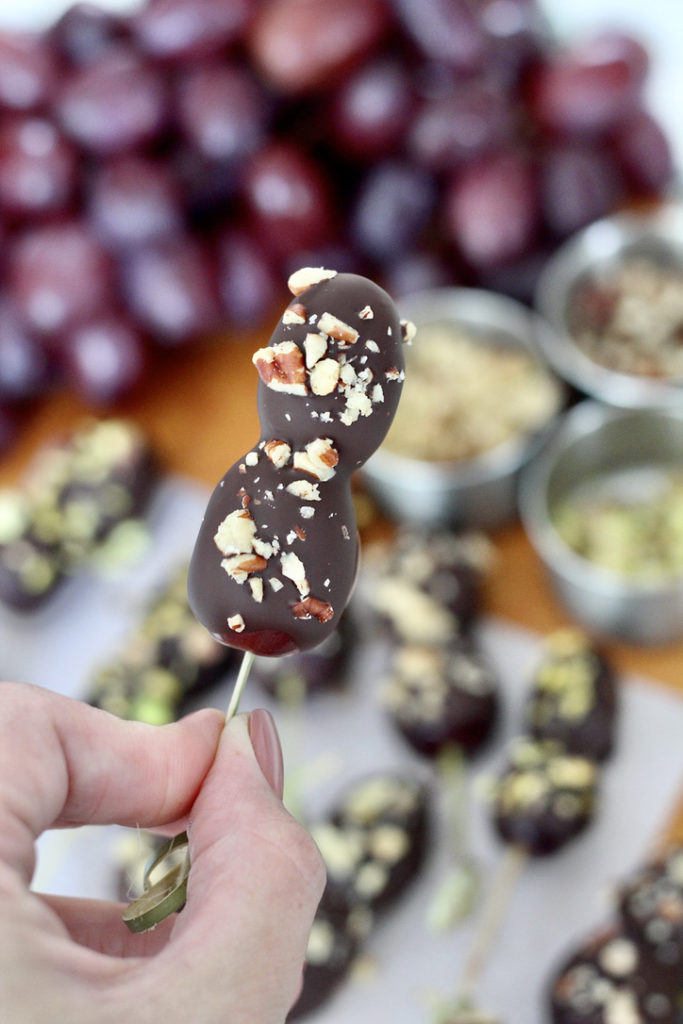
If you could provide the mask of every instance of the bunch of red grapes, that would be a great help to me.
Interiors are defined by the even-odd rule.
[[[649,58],[640,42],[621,33],[603,34],[566,50],[555,45],[535,0],[152,0],[125,19],[79,2],[42,34],[0,33],[0,440],[8,436],[15,410],[50,389],[67,384],[93,403],[111,403],[141,382],[151,348],[183,348],[214,332],[260,324],[281,299],[283,278],[303,262],[372,274],[397,296],[419,287],[458,282],[489,287],[524,298],[548,252],[573,230],[635,197],[663,194],[673,175],[668,140],[642,103]]]

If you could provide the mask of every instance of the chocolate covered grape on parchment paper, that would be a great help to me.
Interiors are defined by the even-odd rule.
[[[274,656],[314,649],[336,629],[355,585],[359,558],[359,541],[351,490],[351,476],[383,442],[398,405],[404,377],[403,344],[411,339],[415,327],[401,319],[391,298],[383,289],[362,276],[321,268],[304,268],[291,275],[288,282],[292,296],[267,345],[254,352],[253,361],[259,376],[257,403],[262,436],[225,474],[210,498],[191,559],[188,578],[188,597],[194,614],[216,640],[245,652],[227,712],[228,720],[236,711],[255,655]],[[189,854],[183,872],[174,867],[167,885],[163,876],[156,884],[160,900],[146,892],[127,909],[124,920],[136,931],[151,927],[185,902],[169,898],[168,890],[184,889],[189,871]],[[185,834],[172,841],[187,843]]]
[[[476,1006],[476,989],[492,950],[517,880],[530,858],[551,856],[579,837],[590,824],[597,810],[601,764],[613,750],[617,708],[617,689],[612,668],[588,637],[574,629],[557,631],[546,638],[543,653],[532,680],[525,707],[525,733],[515,738],[508,749],[507,758],[490,790],[490,817],[492,827],[505,846],[505,852],[491,881],[459,979],[455,997],[439,1007],[439,1024],[476,1024],[478,1020],[498,1024]]]

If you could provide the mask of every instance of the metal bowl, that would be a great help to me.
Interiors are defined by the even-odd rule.
[[[548,261],[539,277],[534,300],[534,307],[551,329],[538,335],[539,346],[548,362],[561,377],[585,394],[621,408],[670,407],[683,402],[683,378],[653,377],[616,371],[594,361],[576,344],[570,328],[571,301],[576,284],[598,272],[617,267],[625,258],[642,257],[663,265],[683,268],[683,205],[667,204],[648,214],[622,213],[595,222],[564,243]]]
[[[584,400],[566,414],[557,432],[525,472],[520,483],[520,514],[527,533],[548,572],[557,593],[572,616],[590,630],[638,644],[666,643],[683,635],[683,573],[671,582],[642,583],[600,566],[576,553],[561,537],[552,520],[557,504],[578,488],[592,488],[600,478],[622,476],[632,486],[645,486],[659,468],[680,470],[683,465],[683,409],[641,410],[617,409],[592,400]]]
[[[382,445],[366,464],[362,472],[366,485],[381,506],[397,521],[426,526],[463,525],[491,528],[513,520],[517,515],[517,482],[520,469],[533,456],[555,421],[557,413],[564,403],[565,388],[539,356],[535,339],[543,330],[535,314],[514,300],[483,290],[444,287],[417,293],[400,301],[401,315],[415,323],[418,332],[412,345],[419,345],[420,327],[441,323],[457,325],[485,343],[496,343],[524,349],[536,360],[556,388],[557,398],[553,416],[540,428],[529,433],[515,435],[504,442],[476,456],[444,462],[406,457]],[[407,375],[410,371],[410,347],[407,351]],[[416,432],[422,428],[415,423]]]

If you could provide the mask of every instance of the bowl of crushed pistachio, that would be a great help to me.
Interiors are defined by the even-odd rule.
[[[509,521],[517,515],[516,489],[519,473],[550,431],[565,401],[565,388],[540,355],[535,338],[541,327],[535,314],[513,299],[480,289],[444,288],[416,293],[402,300],[400,313],[416,325],[416,334],[406,351],[405,381],[399,408],[384,443],[363,469],[366,485],[389,514],[400,521],[432,526],[444,524],[492,527]]]
[[[539,336],[539,343],[549,363],[561,377],[585,394],[622,408],[674,406],[683,404],[683,206],[670,202],[647,213],[624,212],[593,223],[570,239],[550,258],[538,280],[534,306],[551,329]]]
[[[619,409],[587,398],[566,413],[556,433],[525,472],[520,485],[520,512],[527,534],[544,563],[557,592],[573,617],[591,630],[638,644],[666,643],[683,636],[683,408]]]

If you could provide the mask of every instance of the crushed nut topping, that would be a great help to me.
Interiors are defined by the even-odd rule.
[[[245,628],[245,624],[242,616],[238,613],[228,618],[227,622],[229,627],[236,632],[242,632]]]
[[[267,565],[267,559],[260,555],[256,554],[243,554],[232,556],[221,560],[221,566],[235,582],[242,584],[246,582],[250,573],[262,571]]]
[[[304,340],[304,346],[306,366],[309,370],[324,356],[327,350],[327,341],[320,333],[308,332]]]
[[[320,396],[324,396],[332,393],[337,387],[340,377],[340,368],[339,363],[334,359],[333,358],[322,359],[311,368],[309,375],[310,388],[313,394]]]
[[[416,334],[416,329],[415,325],[412,321],[404,320],[400,321],[403,340],[404,343],[409,344],[412,342]]]
[[[314,285],[326,280],[332,279],[337,275],[337,271],[321,268],[303,267],[291,274],[288,280],[288,287],[292,294],[296,296]]]
[[[231,512],[219,525],[214,537],[214,541],[220,552],[226,556],[252,552],[254,548],[254,540],[256,532],[256,525],[250,513],[245,508]]]
[[[332,605],[312,596],[307,596],[301,601],[292,606],[293,614],[298,618],[309,618],[313,617],[322,623],[329,621],[334,616],[334,611]]]
[[[329,438],[317,438],[306,446],[305,451],[298,451],[294,453],[293,464],[295,469],[308,473],[316,479],[322,481],[327,481],[335,475],[335,468],[339,461],[339,455]]]
[[[292,340],[259,349],[253,354],[252,361],[256,367],[262,381],[269,387],[274,390],[290,394],[303,396],[308,394],[303,354],[296,344]]]
[[[266,442],[264,449],[266,455],[274,466],[279,469],[283,468],[289,461],[292,451],[290,445],[283,441],[278,439],[273,439]]]
[[[302,597],[308,596],[310,590],[308,581],[306,577],[304,564],[295,552],[288,551],[282,555],[280,560],[283,575],[294,583]]]
[[[374,318],[374,312],[370,306],[366,305],[359,313],[359,318],[365,320],[369,320]]]
[[[320,494],[318,484],[312,482],[307,480],[296,480],[286,486],[286,490],[297,497],[301,498],[308,501],[320,501]]]
[[[282,318],[283,324],[302,324],[306,322],[306,315],[299,310],[304,308],[302,307],[298,308],[294,307],[288,307],[284,312]]]
[[[354,344],[358,339],[359,333],[356,329],[345,323],[331,313],[324,312],[319,318],[317,325],[319,331],[340,341],[350,344]]]

